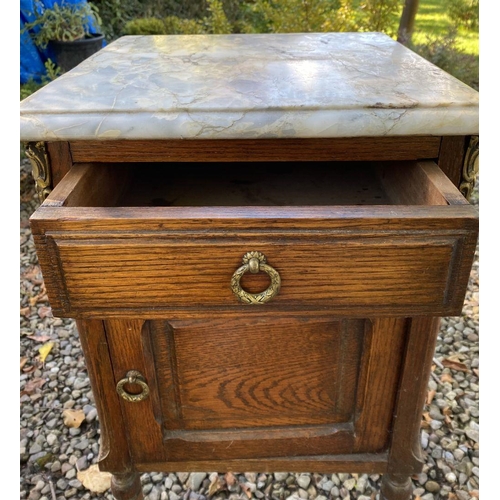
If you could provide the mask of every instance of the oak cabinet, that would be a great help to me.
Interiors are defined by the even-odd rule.
[[[76,318],[101,422],[100,467],[113,473],[113,494],[119,500],[142,498],[137,472],[221,470],[385,473],[381,499],[407,500],[411,495],[410,476],[422,470],[419,428],[440,316],[460,315],[478,235],[478,214],[464,196],[474,183],[474,106],[458,110],[443,100],[426,112],[428,122],[420,122],[419,114],[408,122],[378,95],[368,97],[375,102],[358,110],[366,135],[354,134],[350,116],[344,117],[346,134],[335,127],[337,112],[322,100],[331,89],[318,83],[315,98],[330,113],[329,137],[313,122],[297,137],[266,137],[275,122],[273,105],[261,110],[269,121],[262,136],[255,135],[246,115],[232,126],[213,125],[221,120],[218,112],[237,113],[229,101],[227,110],[203,109],[203,117],[215,136],[183,138],[185,123],[176,121],[186,111],[177,107],[169,126],[179,127],[175,137],[155,137],[150,117],[140,133],[117,98],[93,133],[99,135],[107,120],[115,120],[120,133],[131,137],[88,137],[94,110],[76,108],[75,130],[70,133],[72,107],[54,116],[26,105],[26,138],[43,202],[30,221],[48,294],[55,315]],[[433,74],[413,53],[375,34],[295,35],[300,43],[313,44],[312,50],[322,55],[323,44],[339,35],[347,43],[374,36],[381,50],[401,51],[404,71],[406,58]],[[214,44],[241,43],[244,50],[264,42],[264,54],[275,54],[274,43],[296,40],[281,36],[220,38]],[[409,128],[393,135],[370,128],[384,119],[391,131],[403,123]],[[56,138],[33,132],[44,119],[50,122]],[[455,82],[455,92],[465,102],[475,96]],[[173,45],[196,43],[191,38],[171,37]],[[108,71],[99,53],[93,63],[101,70]],[[116,51],[125,50],[135,36],[118,43]],[[211,73],[214,64],[210,50],[206,49]],[[433,113],[440,112],[441,125],[435,123]],[[159,105],[155,119],[166,110]],[[407,114],[414,116],[414,106],[408,106]],[[296,115],[290,123],[303,124]]]

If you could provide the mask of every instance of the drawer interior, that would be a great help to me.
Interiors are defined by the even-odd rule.
[[[227,163],[218,165],[201,163],[114,163],[76,164],[48,198],[46,204],[54,206],[81,207],[179,207],[326,206],[395,205],[442,205],[467,203],[437,165],[429,162],[312,162],[308,164],[300,163]]]

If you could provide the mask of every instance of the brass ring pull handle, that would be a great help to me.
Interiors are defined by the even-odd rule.
[[[236,297],[242,302],[246,304],[263,304],[269,301],[278,294],[281,284],[281,279],[279,273],[272,267],[266,263],[267,259],[261,252],[253,251],[245,254],[242,260],[244,264],[236,270],[233,275],[231,281],[231,288]],[[267,273],[271,280],[270,286],[262,292],[255,294],[247,293],[240,285],[240,281],[242,277],[247,271],[254,273],[261,271]]]
[[[135,370],[131,370],[127,372],[126,377],[120,380],[117,384],[116,389],[118,394],[125,400],[129,402],[139,402],[145,400],[149,395],[150,390],[144,378],[141,373]],[[135,384],[139,385],[142,389],[141,393],[136,394],[132,394],[128,392],[124,389],[125,384]]]

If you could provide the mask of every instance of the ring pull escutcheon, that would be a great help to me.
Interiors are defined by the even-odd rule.
[[[255,251],[245,253],[242,260],[243,265],[236,270],[233,275],[231,281],[231,288],[235,296],[244,304],[263,304],[269,301],[279,293],[281,284],[281,279],[279,273],[272,266],[268,265],[266,257],[261,252]],[[246,291],[241,287],[240,282],[241,278],[246,272],[257,273],[261,271],[269,275],[271,282],[269,287],[262,292],[255,294],[250,293]]]
[[[129,402],[139,402],[145,400],[149,395],[150,391],[145,379],[139,371],[135,370],[131,370],[127,372],[126,376],[117,383],[116,389],[118,394],[125,400]],[[129,393],[124,386],[127,384],[134,384],[139,385],[142,389],[140,393],[136,394]]]

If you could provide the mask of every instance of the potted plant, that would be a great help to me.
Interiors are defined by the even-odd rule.
[[[102,34],[89,33],[92,25],[99,27],[101,22],[96,8],[93,4],[85,2],[73,4],[63,2],[59,4],[55,4],[49,9],[38,3],[34,13],[35,20],[25,25],[23,31],[33,30],[31,34],[36,45],[42,49],[48,48],[54,53],[57,65],[64,71],[68,71],[97,51],[101,48],[104,38]]]

